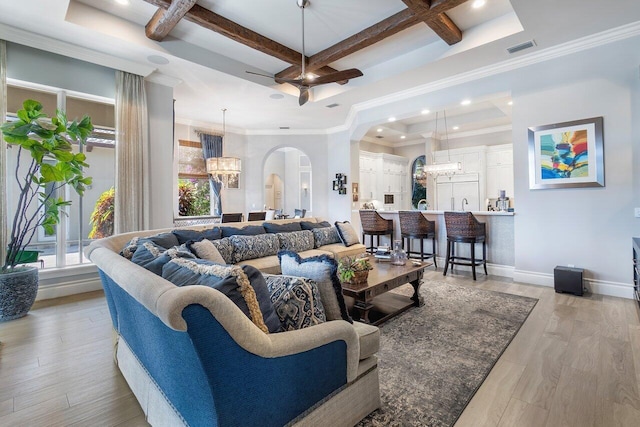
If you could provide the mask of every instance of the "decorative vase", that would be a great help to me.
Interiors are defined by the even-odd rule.
[[[407,256],[406,252],[402,248],[402,244],[401,240],[394,240],[394,248],[391,254],[391,265],[405,265],[407,261]]]
[[[14,271],[7,273],[0,273],[0,321],[4,321],[16,319],[25,316],[34,304],[38,288],[38,268],[30,266],[17,267]]]

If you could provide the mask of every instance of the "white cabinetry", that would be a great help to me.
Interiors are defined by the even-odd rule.
[[[436,180],[437,206],[438,210],[448,211],[455,210],[476,211],[480,210],[479,174],[463,174],[461,175],[454,175],[450,177],[441,176]],[[468,203],[463,205],[465,198]]]
[[[513,154],[512,145],[504,145],[488,147],[486,157],[486,193],[488,198],[498,198],[500,190],[505,190],[507,198],[514,198],[514,183],[513,160]]]
[[[363,201],[376,200],[379,198],[377,188],[377,179],[379,158],[374,155],[372,155],[361,153],[360,158],[360,197]]]
[[[396,210],[408,208],[408,191],[409,185],[408,172],[408,159],[398,156],[382,153],[373,153],[361,151],[359,160],[360,168],[360,197],[362,201],[377,200],[381,202],[386,210]],[[393,203],[390,203],[390,199],[393,199]]]

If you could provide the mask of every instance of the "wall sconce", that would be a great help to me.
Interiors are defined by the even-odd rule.
[[[308,188],[307,184],[303,184],[302,189],[304,192],[305,197],[308,196]]]
[[[336,179],[336,180],[333,181],[333,189],[334,191],[338,191],[338,194],[345,195],[347,194],[346,184],[347,182],[347,177],[345,174],[339,173],[335,175]]]

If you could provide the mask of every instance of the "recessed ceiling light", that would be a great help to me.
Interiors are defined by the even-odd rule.
[[[453,128],[451,129],[455,130],[459,130],[459,126],[453,126]]]
[[[407,136],[404,135],[400,136],[400,139],[405,139],[406,137]]]
[[[430,113],[430,110],[426,109],[425,109],[420,112],[422,113],[420,114],[425,115]]]
[[[379,133],[383,131],[383,129],[382,128],[378,128],[377,131]]]
[[[284,95],[279,93],[274,93],[269,96],[269,98],[274,99],[283,99],[284,97]]]
[[[388,121],[391,122],[395,122],[396,120],[396,118],[394,117],[389,117]]]
[[[467,99],[466,99],[461,102],[462,107],[463,106],[467,106],[471,104],[471,100]]]
[[[509,106],[513,105],[513,101],[509,101],[508,104]]]
[[[170,61],[166,58],[162,56],[158,55],[151,55],[147,57],[147,60],[152,63],[160,65],[164,65],[169,64]]]
[[[115,2],[121,5],[129,5],[129,0],[115,0]]]
[[[481,7],[485,5],[486,4],[486,0],[476,0],[472,3],[472,7],[476,9]]]

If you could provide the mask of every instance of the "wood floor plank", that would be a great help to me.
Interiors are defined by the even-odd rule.
[[[631,347],[633,354],[634,367],[637,381],[640,387],[640,329],[640,325],[629,325],[629,334]]]
[[[500,421],[498,427],[512,427],[516,426],[521,427],[538,427],[545,424],[549,412],[546,410],[514,398],[512,398],[509,403]]]
[[[562,369],[562,358],[540,356],[532,359],[527,365],[513,393],[513,397],[527,403],[546,410],[549,410],[554,400],[556,387],[559,380]]]
[[[607,297],[603,297],[602,311],[603,315],[602,334],[604,337],[608,337],[624,341],[629,341],[627,316],[623,301],[622,303],[618,298]]]
[[[62,394],[54,398],[26,408],[20,411],[16,411],[0,417],[0,425],[7,426],[27,426],[50,425],[64,425],[55,423],[51,417],[56,413],[69,407],[66,395]]]
[[[550,409],[546,427],[567,426],[584,427],[595,426],[596,404],[597,381],[598,377],[596,374],[588,373],[571,368],[570,366],[564,365],[562,371],[556,390],[554,401]]]
[[[0,417],[1,417],[8,414],[13,412],[13,409],[14,403],[13,399],[6,399],[8,400],[0,401]]]
[[[572,333],[577,309],[574,307],[558,304],[552,313],[545,328],[544,333],[547,336],[568,342]]]
[[[574,322],[574,326],[565,357],[563,362],[576,369],[588,372],[596,372],[599,366],[599,352],[601,332],[601,324],[577,320]]]
[[[633,356],[633,351],[629,342],[607,337],[603,337],[600,342],[599,361],[599,365],[598,398],[605,399],[623,405],[627,405],[640,410],[640,396],[637,378],[635,371]]]

